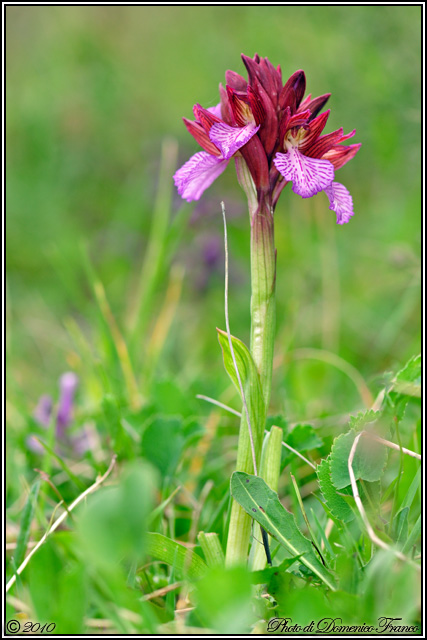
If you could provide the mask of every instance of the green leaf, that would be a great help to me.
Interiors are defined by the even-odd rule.
[[[403,626],[414,624],[414,619],[419,609],[420,583],[417,569],[412,563],[396,561],[396,557],[392,549],[387,550],[378,550],[364,567],[364,584],[363,591],[360,595],[360,610],[376,621],[381,635],[385,635],[386,617],[397,617],[401,619],[393,624]],[[382,617],[382,622],[377,619]]]
[[[188,389],[183,387],[183,383],[180,383],[180,379],[176,377],[164,377],[154,380],[150,396],[150,401],[154,404],[157,409],[157,413],[165,415],[174,415],[191,416],[195,414],[197,410],[194,398],[194,394],[189,393]]]
[[[307,637],[321,635],[316,627],[318,622],[321,629],[322,622],[326,627],[325,621],[333,619],[337,614],[337,610],[332,608],[328,598],[322,590],[313,588],[307,585],[302,589],[292,588],[291,584],[291,588],[285,589],[282,587],[275,596],[278,606],[275,611],[276,621],[271,621],[271,628],[275,629],[273,625],[287,620],[285,631],[281,632],[282,626],[277,626],[277,631],[285,636],[295,637]],[[299,628],[297,632],[292,632],[292,628],[297,625]],[[313,620],[315,625],[310,626]]]
[[[402,543],[406,541],[408,534],[408,523],[409,507],[405,507],[398,512],[395,517],[393,521],[393,536],[394,540],[398,543]]]
[[[209,567],[218,566],[224,566],[225,560],[224,554],[218,534],[214,532],[210,532],[206,533],[201,530],[198,535],[198,541],[201,547]]]
[[[120,486],[110,487],[102,487],[94,494],[89,496],[86,508],[79,513],[78,522],[78,529],[81,543],[88,557],[88,561],[99,567],[113,567],[125,559],[130,562],[136,561],[142,558],[145,547],[147,521],[151,510],[155,486],[155,470],[146,463],[131,463],[125,468],[120,479]]]
[[[407,553],[417,542],[421,535],[421,514],[417,520],[412,530],[402,548],[402,553]]]
[[[22,516],[20,529],[17,540],[16,550],[14,556],[14,561],[17,569],[20,565],[24,558],[30,534],[30,530],[36,507],[38,494],[40,486],[40,478],[34,482],[31,488],[25,504]]]
[[[198,441],[205,433],[205,428],[201,425],[199,421],[193,418],[188,418],[183,422],[182,427],[182,433],[185,439],[185,448],[195,445]]]
[[[35,613],[40,623],[53,622],[57,625],[55,631],[62,635],[83,633],[83,619],[88,606],[87,595],[87,582],[88,572],[86,564],[73,560],[74,553],[64,550],[60,542],[62,531],[49,538],[33,557],[28,567],[28,586]]]
[[[202,577],[206,572],[208,568],[202,558],[194,552],[164,535],[151,532],[147,534],[147,554],[155,559],[165,563],[171,565],[179,578],[184,577],[195,579]]]
[[[182,431],[182,421],[178,418],[171,418],[160,416],[155,416],[145,430],[142,437],[142,453],[147,460],[158,468],[163,477],[172,475],[175,470],[180,458],[185,441]]]
[[[404,368],[397,373],[395,379],[393,386],[393,390],[403,395],[415,396],[416,397],[421,397],[421,356],[419,355],[411,358],[407,363]]]
[[[250,579],[252,584],[268,584],[272,577],[279,573],[285,572],[289,567],[293,565],[296,561],[301,560],[301,556],[295,556],[291,558],[286,558],[282,561],[280,565],[276,566],[268,567],[262,570],[255,571],[250,574]]]
[[[56,618],[58,629],[67,634],[79,634],[84,632],[83,625],[83,621],[87,605],[87,569],[83,564],[71,563],[64,568],[60,575],[59,590],[55,598],[57,606],[56,611]]]
[[[152,511],[147,520],[147,524],[150,528],[157,518],[162,514],[164,510],[173,499],[180,489],[179,485],[165,500]]]
[[[251,594],[251,588],[250,573],[243,566],[229,568],[217,567],[210,568],[207,573],[197,584],[194,597],[197,603],[197,614],[205,627],[220,634],[235,635],[249,632],[254,616]]]
[[[318,558],[310,541],[303,536],[296,523],[294,516],[284,508],[275,492],[270,489],[263,479],[241,472],[234,472],[231,479],[231,492],[236,501],[241,505],[243,509],[294,556],[301,555],[301,562],[332,589],[336,589],[334,580]]]
[[[259,375],[256,366],[248,349],[244,343],[238,339],[232,336],[231,339],[237,366],[240,376],[248,408],[252,428],[256,434],[264,430],[266,411]],[[227,333],[217,328],[218,333],[218,337],[222,350],[225,369],[230,377],[238,392],[241,395],[240,387],[232,357]]]
[[[322,541],[327,551],[332,558],[336,555],[332,548],[328,538],[326,537],[325,532],[326,523],[321,524],[317,515],[315,511],[311,507],[311,514],[314,521],[315,522],[319,537]]]
[[[369,482],[364,480],[359,480],[357,482],[360,497],[368,513],[372,513],[372,517],[377,514],[381,499],[381,485],[380,481]],[[348,493],[351,497],[351,502],[353,505],[353,492],[351,486],[346,489],[341,490],[345,493],[348,491]]]
[[[387,448],[383,445],[367,437],[361,437],[358,443],[356,451],[353,460],[352,466],[356,480],[361,479],[371,482],[379,480],[383,473],[387,460]],[[330,463],[331,479],[333,484],[337,489],[341,489],[351,484],[348,469],[348,461],[350,452],[357,433],[354,429],[336,438],[332,446],[330,457]]]
[[[350,416],[349,425],[351,429],[355,429],[359,431],[367,424],[374,422],[381,416],[381,412],[377,411],[369,410],[368,411],[360,412],[355,416]]]
[[[322,439],[318,436],[311,424],[298,424],[293,428],[288,437],[287,443],[294,448],[300,451],[306,451],[320,447],[323,443]]]
[[[72,482],[74,482],[79,489],[85,490],[86,488],[85,484],[81,481],[79,477],[74,474],[65,463],[59,455],[55,453],[51,447],[44,441],[36,436],[37,440],[43,447],[58,463],[63,470],[68,476]]]
[[[282,429],[284,437],[285,438],[288,432],[289,428],[289,424],[285,417],[279,413],[275,415],[271,415],[266,418],[266,430],[270,430],[272,426],[276,426]]]
[[[419,488],[421,480],[421,467],[419,467],[404,498],[400,507],[401,510],[407,507],[411,507],[416,494]]]
[[[330,469],[330,455],[328,458],[324,459],[317,467],[316,471],[321,491],[327,506],[334,517],[345,523],[347,523],[353,520],[355,516],[352,510],[345,500],[339,495],[336,488],[332,483]]]
[[[133,443],[128,433],[124,430],[122,419],[122,409],[120,406],[118,398],[110,393],[105,393],[101,402],[101,406],[103,421],[112,440],[112,446],[114,451],[120,453],[124,452],[131,447]]]
[[[58,588],[60,573],[63,568],[63,561],[61,555],[56,547],[53,539],[48,539],[33,557],[28,567],[28,586],[35,614],[39,620],[44,620],[53,621],[53,617],[56,611],[56,598],[58,594]]]
[[[291,447],[300,452],[307,451],[321,447],[323,443],[313,428],[311,424],[297,424],[287,436],[285,441]],[[281,464],[282,468],[296,455],[284,447],[282,450],[282,460]]]

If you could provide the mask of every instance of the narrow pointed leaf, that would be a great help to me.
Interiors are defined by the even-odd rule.
[[[421,535],[421,514],[417,520],[412,530],[402,548],[402,553],[407,553],[417,542]]]
[[[14,556],[15,566],[16,564],[17,569],[24,559],[30,535],[31,524],[33,519],[36,507],[38,494],[40,486],[40,481],[38,478],[31,488],[23,511],[20,529],[17,541],[16,550]]]
[[[81,481],[79,477],[73,473],[63,460],[45,441],[40,438],[36,437],[37,442],[56,460],[59,465],[68,476],[73,483],[81,490],[85,490],[86,488],[85,484]]]
[[[265,422],[265,406],[261,384],[258,372],[255,364],[250,352],[244,343],[238,339],[232,336],[231,339],[235,357],[245,395],[252,427],[255,431],[255,437],[259,432],[262,434]],[[222,349],[225,368],[232,381],[240,395],[241,394],[240,387],[230,349],[227,333],[218,329],[218,338]]]
[[[259,524],[294,556],[301,555],[300,561],[323,581],[326,585],[335,591],[335,582],[332,576],[318,558],[310,541],[300,531],[292,514],[286,510],[280,502],[277,494],[269,488],[263,479],[241,472],[234,472],[231,479],[231,492],[234,498],[250,516],[256,520]]]
[[[402,510],[407,507],[411,507],[416,494],[419,489],[421,481],[421,467],[419,467],[412,482],[403,499],[400,509]]]

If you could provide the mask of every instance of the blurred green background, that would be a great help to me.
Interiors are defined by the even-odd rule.
[[[375,394],[381,372],[404,362],[419,350],[420,336],[420,7],[143,7],[63,7],[7,6],[7,189],[8,357],[11,403],[21,402],[30,413],[41,393],[55,388],[59,374],[72,367],[84,379],[84,363],[67,331],[67,319],[72,318],[91,342],[97,310],[84,265],[83,244],[103,284],[118,326],[124,329],[132,305],[152,219],[163,138],[177,138],[181,165],[198,147],[181,122],[182,115],[191,118],[194,102],[207,107],[218,103],[218,85],[227,69],[245,73],[239,54],[266,56],[282,69],[284,80],[299,67],[306,71],[307,91],[315,95],[332,92],[327,132],[342,126],[346,133],[356,127],[355,141],[363,145],[357,157],[340,171],[338,179],[353,193],[355,216],[347,226],[338,226],[323,194],[305,201],[285,188],[276,211],[278,260],[277,293],[278,297],[277,364],[272,405],[298,419],[350,410],[361,403],[353,384],[340,371],[323,362],[306,358],[294,349],[314,348],[336,353],[360,371]],[[189,218],[173,262],[185,268],[183,291],[155,377],[174,377],[195,392],[218,396],[228,386],[214,327],[223,325],[222,222],[219,203],[224,199],[228,215],[231,270],[230,317],[232,332],[247,341],[249,333],[249,232],[244,193],[239,190],[232,166],[206,193],[191,214],[174,194],[173,216]],[[156,290],[159,301],[163,300],[167,284],[166,274]],[[153,302],[152,324],[160,310]]]

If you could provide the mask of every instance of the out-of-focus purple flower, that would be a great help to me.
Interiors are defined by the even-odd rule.
[[[194,275],[194,284],[199,293],[204,292],[208,286],[212,277],[216,272],[221,271],[223,267],[222,256],[222,241],[220,236],[210,234],[210,235],[199,238],[197,242],[198,245],[197,250],[190,258],[190,270]]]
[[[353,201],[347,189],[335,180],[335,171],[355,156],[361,144],[346,145],[340,144],[354,135],[355,130],[345,136],[342,129],[321,136],[330,112],[319,113],[329,98],[330,93],[312,99],[310,94],[303,100],[306,82],[304,71],[296,71],[283,86],[280,65],[276,68],[266,59],[255,55],[253,59],[242,55],[248,74],[248,81],[233,71],[226,71],[226,88],[220,87],[221,104],[206,110],[197,103],[193,110],[196,121],[183,119],[188,131],[205,150],[197,153],[175,173],[174,180],[179,194],[188,201],[198,200],[202,194],[225,169],[231,157],[235,158],[238,177],[250,200],[263,208],[266,204],[273,212],[283,187],[292,181],[292,190],[304,198],[312,197],[321,191],[325,192],[329,200],[331,210],[335,211],[338,225],[348,222],[353,213]],[[249,170],[249,182],[245,171]]]
[[[50,421],[52,412],[53,404],[52,398],[48,395],[42,395],[40,398],[35,410],[33,414],[35,420],[42,426],[48,428]]]
[[[84,429],[72,438],[67,433],[67,428],[72,423],[75,393],[78,385],[78,376],[72,372],[66,372],[60,378],[59,382],[60,392],[57,410],[55,420],[55,432],[57,449],[65,448],[72,450],[75,455],[81,455],[90,447],[90,443],[87,437]],[[54,410],[52,398],[47,395],[42,395],[39,401],[33,415],[37,423],[44,428],[48,428],[51,422]],[[36,434],[31,434],[27,439],[27,446],[34,452],[41,455],[45,450],[36,438]]]
[[[56,433],[58,440],[64,439],[66,427],[72,422],[73,413],[73,407],[74,397],[78,384],[78,377],[72,372],[67,372],[62,375],[60,379],[60,395],[56,420]]]
[[[93,448],[94,444],[94,440],[93,435],[87,427],[84,427],[81,431],[72,438],[72,445],[73,453],[78,457],[82,456],[86,451]]]
[[[203,261],[206,266],[209,270],[213,270],[217,268],[219,264],[222,264],[222,239],[218,236],[211,236],[204,242],[203,249]]]

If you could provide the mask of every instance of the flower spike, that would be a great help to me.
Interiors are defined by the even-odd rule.
[[[283,85],[280,66],[274,67],[269,60],[256,54],[251,58],[242,54],[242,59],[248,74],[248,80],[230,69],[226,73],[226,87],[220,86],[220,104],[206,109],[197,103],[193,109],[195,121],[183,119],[189,132],[203,149],[194,155],[176,173],[174,178],[179,194],[188,201],[198,200],[202,194],[225,169],[233,156],[236,160],[239,180],[242,184],[242,161],[247,168],[251,183],[245,178],[244,186],[251,190],[250,197],[274,210],[281,192],[288,182],[292,182],[292,191],[304,198],[311,197],[324,190],[328,197],[331,210],[335,211],[338,224],[345,224],[353,215],[353,202],[348,190],[335,180],[335,172],[356,155],[360,148],[360,144],[342,145],[355,131],[345,135],[342,129],[323,134],[331,110],[322,111],[330,96],[329,92],[313,99],[310,93],[304,98],[306,79],[303,69],[295,71]]]

